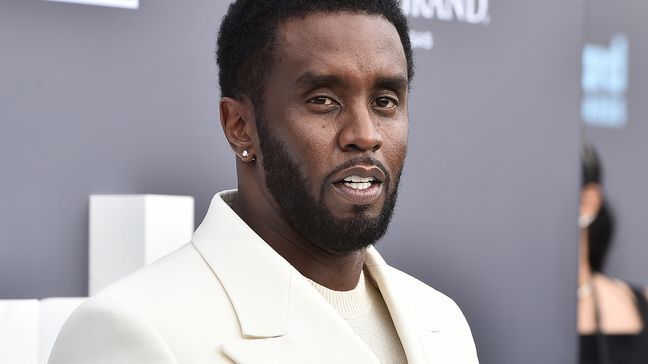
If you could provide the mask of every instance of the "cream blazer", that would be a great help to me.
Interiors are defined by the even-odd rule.
[[[215,195],[205,219],[196,231],[191,242],[171,254],[117,282],[90,299],[72,314],[59,334],[48,364],[145,364],[288,363],[379,363],[378,359],[353,330],[303,276],[250,229],[228,205],[236,196],[236,191],[226,191]],[[410,363],[469,364],[478,363],[472,335],[463,314],[452,300],[421,282],[387,265],[375,249],[369,248],[365,266],[370,277],[377,285],[386,303]]]

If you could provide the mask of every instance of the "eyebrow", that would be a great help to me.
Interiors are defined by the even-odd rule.
[[[345,82],[343,78],[335,75],[324,74],[320,74],[310,71],[306,71],[296,79],[295,84],[302,84],[310,87],[331,86],[338,86],[344,84]],[[394,91],[401,91],[409,88],[409,81],[407,76],[403,75],[397,75],[393,76],[380,77],[374,81],[374,89],[388,89]]]
[[[315,86],[336,85],[340,85],[344,83],[344,81],[341,77],[333,75],[321,74],[317,74],[311,71],[306,71],[294,82],[298,84],[303,84],[309,86]]]
[[[403,75],[396,75],[398,76],[379,77],[376,81],[374,85],[375,89],[388,89],[396,92],[405,90],[409,88],[409,81],[407,77]]]

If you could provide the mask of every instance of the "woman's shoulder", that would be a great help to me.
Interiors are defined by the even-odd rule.
[[[640,332],[643,328],[641,316],[638,310],[638,304],[636,296],[633,290],[633,286],[622,280],[600,274],[596,274],[593,278],[593,283],[601,313],[602,324],[604,332],[615,334],[624,334]]]

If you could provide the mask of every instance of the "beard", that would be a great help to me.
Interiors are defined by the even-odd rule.
[[[326,251],[337,254],[342,254],[361,250],[376,243],[386,232],[394,211],[402,166],[393,180],[384,166],[378,161],[369,157],[352,159],[331,171],[330,176],[337,171],[358,164],[375,165],[385,173],[387,179],[383,182],[386,195],[382,208],[377,217],[366,216],[367,205],[353,205],[353,217],[341,218],[335,217],[322,201],[326,185],[321,186],[319,199],[306,189],[313,184],[297,163],[290,157],[285,144],[273,135],[266,120],[258,119],[257,128],[260,144],[266,187],[277,202],[288,220],[295,230],[314,245]]]

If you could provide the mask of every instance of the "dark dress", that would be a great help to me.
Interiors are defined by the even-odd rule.
[[[643,329],[638,335],[608,335],[599,333],[580,336],[580,364],[648,364],[648,303],[644,294],[641,290],[635,287],[631,287],[636,298],[637,308],[643,323]]]

